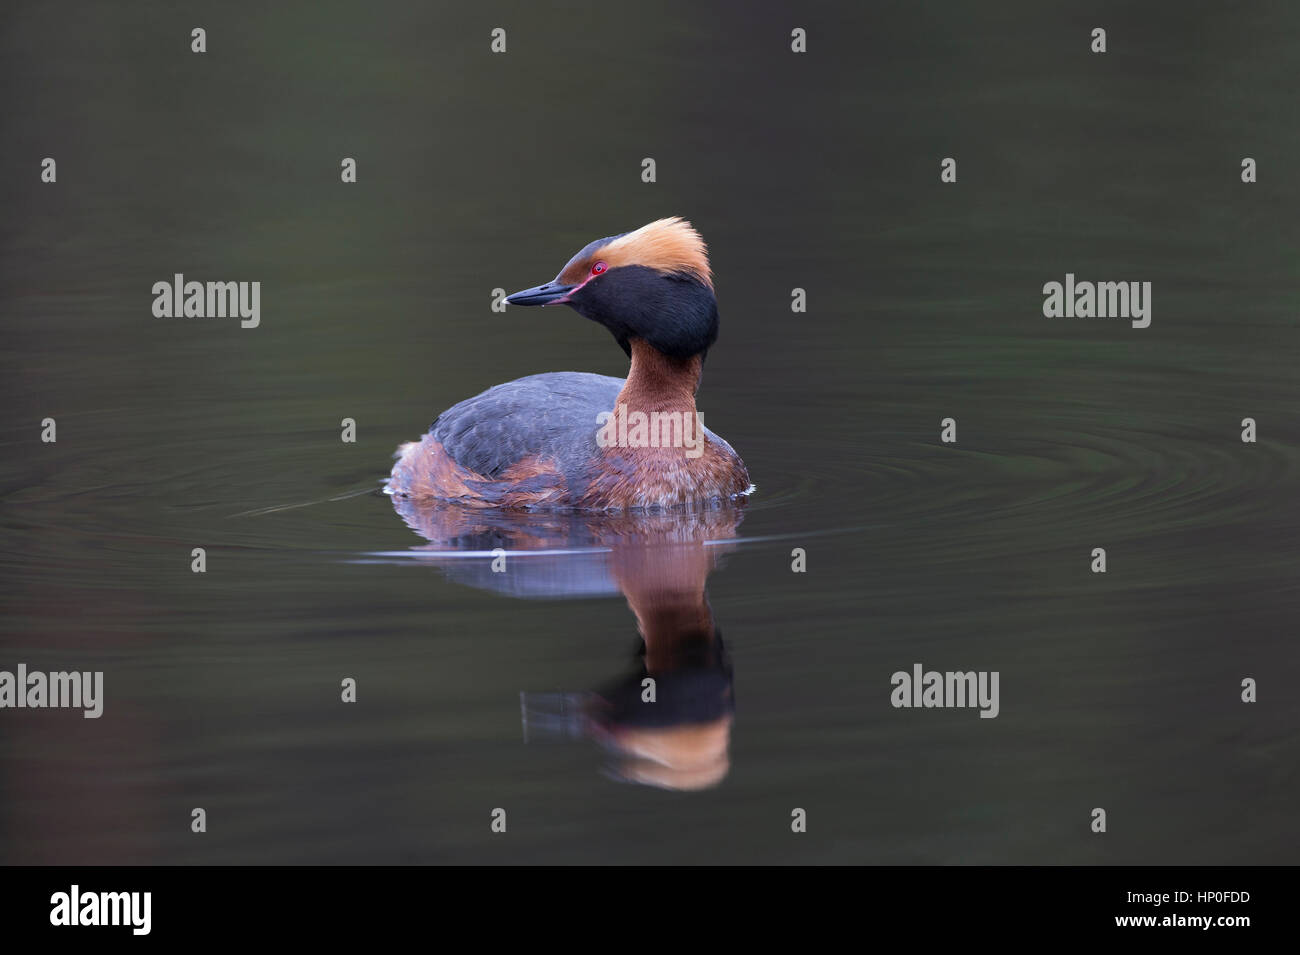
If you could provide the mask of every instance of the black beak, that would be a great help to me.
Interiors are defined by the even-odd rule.
[[[512,305],[531,306],[542,306],[558,303],[573,290],[574,286],[553,281],[542,285],[520,291],[506,297],[505,302]]]

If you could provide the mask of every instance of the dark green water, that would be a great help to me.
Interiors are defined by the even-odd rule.
[[[104,670],[104,717],[63,710],[0,710],[0,861],[10,863],[469,862],[1296,863],[1297,849],[1296,485],[1300,472],[1296,78],[1300,9],[1288,4],[917,4],[615,8],[312,3],[196,13],[168,4],[17,4],[0,15],[0,209],[2,627],[0,668]],[[742,454],[758,487],[729,544],[709,550],[688,526],[675,544],[570,525],[540,537],[606,549],[537,559],[519,590],[570,591],[620,564],[624,591],[686,566],[703,583],[731,659],[735,712],[721,784],[691,793],[611,781],[609,758],[592,740],[524,741],[519,694],[585,693],[633,672],[636,624],[617,583],[570,599],[530,599],[493,590],[482,558],[434,557],[377,488],[394,450],[449,405],[497,382],[544,370],[625,373],[624,356],[603,330],[565,310],[491,312],[491,295],[547,281],[582,244],[668,214],[688,215],[710,243],[724,328],[699,394],[706,422]],[[1000,715],[890,707],[891,673],[925,667],[1001,672]],[[261,323],[153,318],[151,285],[179,271],[194,279],[262,282]],[[1152,324],[1043,317],[1042,285],[1065,277],[1153,282]],[[438,551],[513,539],[498,526]],[[1092,27],[1108,28],[1109,53],[1088,52]],[[358,158],[358,183],[339,183],[341,157]],[[789,52],[791,27],[808,29],[809,53]],[[191,27],[208,29],[208,53],[189,52]],[[1259,183],[1239,181],[1243,156],[1259,161]],[[494,26],[508,29],[508,53],[489,53]],[[207,548],[207,574],[190,573],[191,548]],[[958,183],[938,181],[945,156],[958,158]],[[1090,573],[1092,548],[1107,549],[1108,573]],[[44,156],[57,158],[57,184],[39,181]],[[808,312],[790,312],[791,288],[807,289]],[[358,703],[339,701],[342,678],[357,680]],[[808,832],[790,832],[792,808],[808,810]],[[1092,808],[1107,809],[1108,832],[1090,832]],[[656,158],[658,182],[639,181],[643,157]],[[208,832],[190,832],[192,808],[207,810]],[[1258,680],[1259,702],[1240,702],[1245,677]],[[957,419],[957,443],[939,441],[944,417]],[[807,573],[791,573],[793,547],[807,549]],[[357,420],[357,442],[339,441],[342,418]],[[40,441],[44,417],[57,419],[57,444]],[[507,834],[488,828],[495,807],[508,811]],[[1258,443],[1239,440],[1246,416],[1258,421]]]

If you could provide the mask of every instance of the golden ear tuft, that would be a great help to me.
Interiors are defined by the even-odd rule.
[[[705,244],[701,236],[687,220],[675,216],[654,221],[616,239],[598,251],[597,255],[602,258],[612,267],[623,265],[638,265],[666,272],[682,272],[693,276],[712,289],[712,277]]]

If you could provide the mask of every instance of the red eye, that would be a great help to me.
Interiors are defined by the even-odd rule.
[[[596,263],[592,266],[591,273],[594,275],[599,275],[606,271],[607,265],[602,261]]]

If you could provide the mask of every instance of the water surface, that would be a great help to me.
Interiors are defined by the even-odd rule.
[[[210,52],[188,53],[192,10],[88,4],[22,4],[4,14],[0,56],[11,106],[0,119],[0,307],[2,667],[105,671],[106,712],[0,711],[0,861],[13,863],[704,862],[899,863],[1295,863],[1297,508],[1297,224],[1294,6],[1191,3],[1048,10],[1041,5],[720,6],[669,4],[662,12],[324,3],[203,12]],[[566,310],[491,312],[491,294],[544,282],[584,243],[671,213],[690,216],[711,244],[723,325],[699,395],[706,422],[744,456],[758,492],[721,526],[595,527],[574,521],[421,524],[378,491],[393,452],[449,405],[497,382],[545,370],[625,374],[625,358],[603,330]],[[713,699],[705,778],[647,774],[575,711],[644,667],[636,606],[698,609],[705,595],[712,625],[670,615],[665,632],[695,633],[689,700]],[[1153,325],[1044,319],[1041,286],[1065,276],[1153,282]],[[154,319],[149,287],[174,275],[262,282],[262,324]],[[890,707],[890,674],[914,665],[1001,672],[1001,715]],[[538,553],[493,576],[494,547]],[[1109,27],[1111,53],[1086,52],[1094,19]],[[788,53],[791,25],[809,29],[810,53]],[[489,54],[489,29],[508,27],[509,53]],[[959,158],[958,184],[939,183],[941,157]],[[338,182],[340,157],[358,158],[358,183]],[[58,157],[57,185],[37,180],[43,156]],[[1259,159],[1260,183],[1239,182],[1244,155]],[[1259,703],[1239,702],[1242,678],[1259,679]],[[1088,831],[1095,806],[1110,813],[1106,836]],[[791,288],[807,289],[808,312],[790,313]],[[657,158],[658,182],[640,182],[642,157]],[[1260,423],[1256,445],[1239,440],[1245,416]],[[190,573],[193,547],[207,548],[207,573]],[[57,444],[40,442],[42,418],[57,419]],[[939,442],[944,417],[957,419],[957,444]],[[192,808],[207,809],[208,832],[190,832]],[[495,807],[508,810],[507,835],[488,828]],[[793,808],[808,811],[808,832],[790,833]],[[340,702],[342,679],[356,679],[358,702]],[[354,445],[338,439],[344,417],[358,422]],[[1099,545],[1109,572],[1088,571]]]

